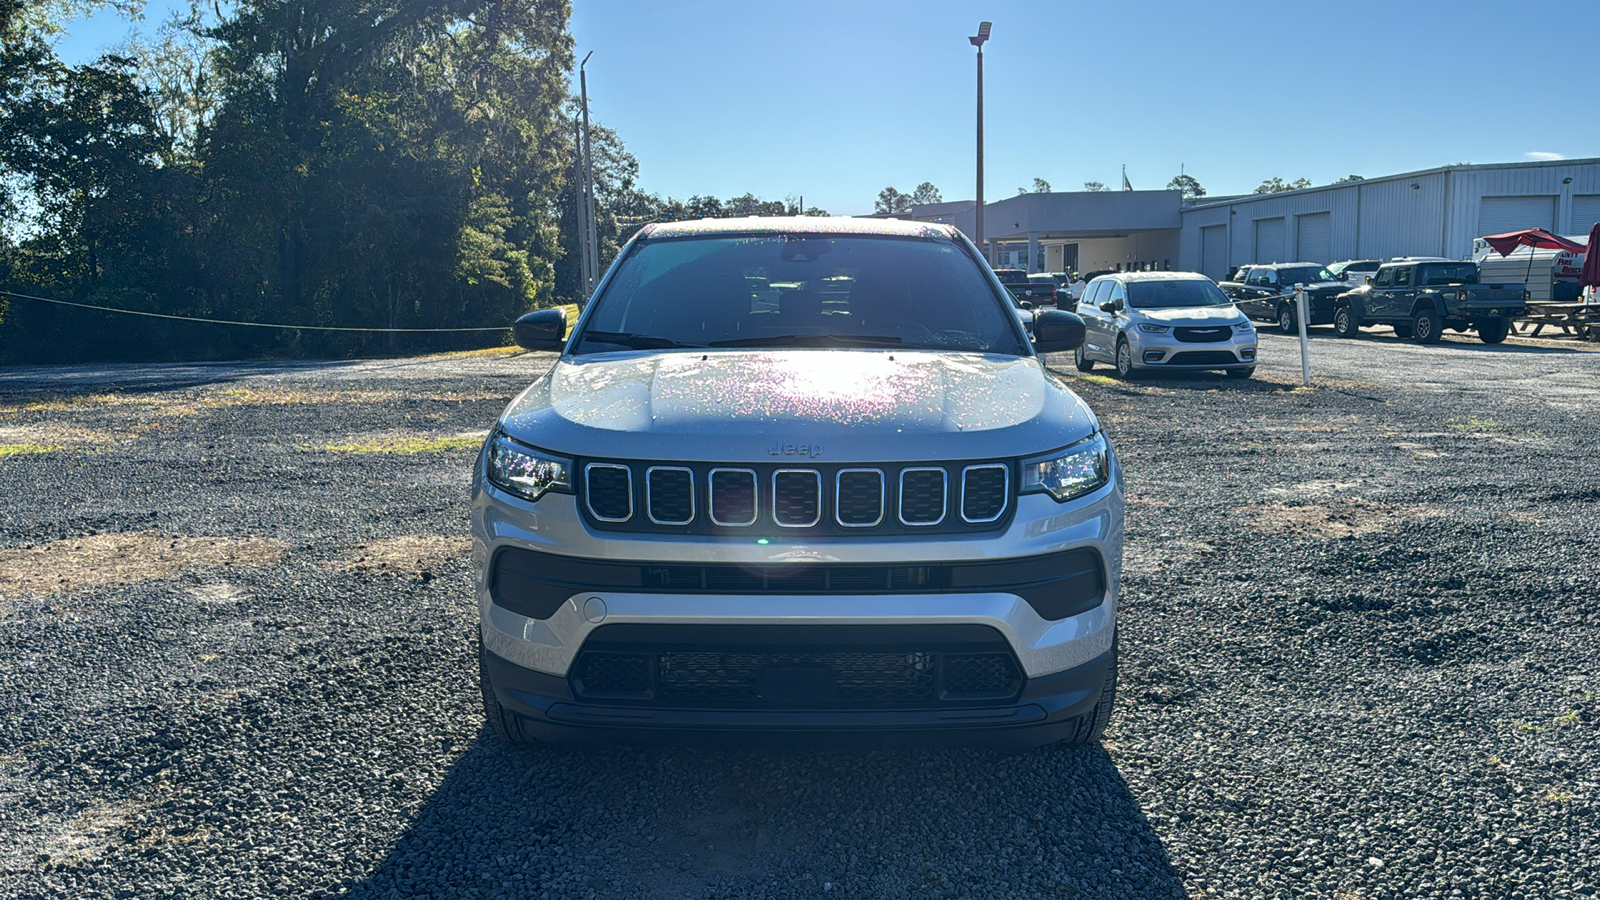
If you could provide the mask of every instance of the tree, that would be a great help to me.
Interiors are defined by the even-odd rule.
[[[942,197],[938,188],[931,183],[925,181],[917,186],[910,196],[910,203],[914,206],[942,203]]]
[[[1047,181],[1041,178],[1035,177],[1033,180],[1033,193],[1048,193],[1052,192],[1051,184]]]
[[[1273,177],[1265,181],[1252,192],[1258,194],[1282,192],[1303,189],[1311,186],[1309,179],[1301,178],[1287,184],[1280,177]]]
[[[1193,177],[1185,174],[1181,174],[1170,181],[1167,186],[1167,190],[1179,190],[1184,199],[1196,199],[1206,196],[1206,191],[1200,183]]]
[[[891,186],[883,189],[880,193],[875,205],[875,214],[897,214],[909,212],[912,204],[912,196],[903,193]]]
[[[1096,181],[1084,182],[1084,190],[1088,192],[1102,192],[1110,190],[1103,183]]]
[[[1339,179],[1334,182],[1336,184],[1341,184],[1365,180],[1364,176],[1352,174]]]

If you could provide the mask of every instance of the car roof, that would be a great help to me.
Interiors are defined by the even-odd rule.
[[[1429,256],[1419,256],[1415,257],[1397,257],[1384,265],[1399,264],[1406,264],[1426,262],[1469,262],[1471,261],[1455,260],[1443,257]]]
[[[1277,262],[1269,264],[1246,264],[1251,267],[1266,268],[1274,269],[1288,267],[1312,267],[1323,268],[1324,264],[1309,262]]]
[[[859,235],[954,239],[958,231],[951,225],[891,219],[845,217],[798,216],[794,217],[754,217],[707,219],[654,223],[645,226],[638,234],[641,240],[698,236],[768,234]]]
[[[1118,280],[1128,283],[1158,281],[1211,281],[1205,274],[1190,272],[1166,271],[1156,272],[1132,272],[1112,273],[1105,275],[1099,276],[1094,280],[1107,279]]]

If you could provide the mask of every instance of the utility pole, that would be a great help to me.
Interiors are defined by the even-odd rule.
[[[584,287],[584,303],[591,296],[598,280],[598,255],[593,184],[593,169],[592,146],[590,136],[585,67],[593,51],[589,51],[580,65],[580,90],[582,109],[582,144],[581,149],[583,168],[583,193],[585,240],[585,247],[583,259]]]
[[[983,57],[982,46],[988,40],[993,24],[989,22],[981,22],[977,35],[969,37],[969,41],[977,50],[976,177],[975,242],[981,254],[992,263],[989,252],[985,249],[984,210],[984,170]]]

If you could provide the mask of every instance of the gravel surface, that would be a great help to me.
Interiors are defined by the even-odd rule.
[[[464,550],[467,473],[482,431],[549,358],[496,354],[353,363],[0,370],[0,772],[0,895],[11,897],[509,896],[1566,898],[1600,892],[1600,479],[1595,470],[1600,353],[1539,343],[1412,345],[1377,331],[1358,341],[1313,340],[1317,387],[1299,390],[1296,343],[1267,334],[1257,379],[1156,378],[1125,384],[1060,368],[1098,411],[1124,457],[1130,493],[1120,706],[1102,749],[1001,754],[975,751],[844,753],[701,750],[506,751],[483,728],[476,698],[475,617]]]

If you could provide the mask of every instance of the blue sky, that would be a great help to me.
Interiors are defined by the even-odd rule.
[[[879,189],[933,182],[947,199],[971,198],[974,185],[974,51],[966,40],[981,19],[995,22],[986,53],[986,197],[996,200],[1042,176],[1058,190],[1076,190],[1092,179],[1117,187],[1123,163],[1135,188],[1162,188],[1183,166],[1213,194],[1243,193],[1272,176],[1326,183],[1349,174],[1377,176],[1453,163],[1600,156],[1600,115],[1594,114],[1593,86],[1580,80],[1581,35],[1600,35],[1600,1],[1576,0],[1536,9],[1491,2],[1292,2],[1147,2],[824,0],[779,3],[760,0],[575,0],[571,25],[579,56],[594,50],[588,69],[592,117],[616,130],[641,163],[643,189],[669,196],[754,194],[771,200],[793,194],[835,213],[869,213]],[[125,36],[131,24],[106,14],[75,25],[60,44],[63,57],[78,61]],[[1516,76],[1530,71],[1575,79],[1563,94],[1519,86]],[[176,3],[152,0],[141,28],[152,30]]]

